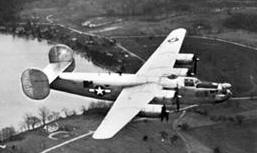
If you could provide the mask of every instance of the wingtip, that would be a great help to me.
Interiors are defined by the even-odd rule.
[[[184,28],[178,28],[173,30],[174,31],[182,31],[186,32],[187,30]]]
[[[105,131],[104,129],[103,131],[101,127],[95,131],[92,137],[94,138],[92,139],[100,139],[104,140],[105,139],[109,139],[111,138],[116,134],[114,133],[109,132],[109,130]]]
[[[93,139],[99,140],[103,140],[112,138],[114,136],[108,135],[103,135],[96,133],[94,133],[92,137],[93,137]]]

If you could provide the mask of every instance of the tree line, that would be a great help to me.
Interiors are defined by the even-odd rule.
[[[61,117],[61,116],[60,112],[52,111],[51,111],[46,107],[42,107],[38,109],[38,111],[37,115],[35,115],[31,113],[26,113],[23,117],[23,119],[20,125],[20,132],[16,130],[13,126],[9,126],[1,129],[0,132],[0,143],[2,142],[6,142],[19,139],[23,139],[19,136],[17,136],[23,132],[36,130],[38,128],[45,128],[47,132],[48,130],[48,124],[58,121]],[[106,115],[107,112],[111,105],[111,104],[100,102],[91,102],[87,107],[83,105],[80,108],[81,115],[86,115],[90,113],[96,113],[102,115]],[[77,112],[74,110],[70,110],[67,108],[63,108],[61,111],[62,115],[64,118],[71,117],[77,115]]]
[[[13,23],[12,24],[17,22],[18,19],[19,21],[19,15],[18,13],[23,9],[23,5],[29,2],[31,2],[34,0],[0,0],[0,25],[4,25],[9,23]]]
[[[22,131],[27,131],[34,130],[39,127],[47,127],[47,123],[50,121],[54,121],[59,119],[60,118],[60,114],[59,112],[51,111],[47,108],[45,107],[41,107],[40,109],[39,107],[38,115],[34,115],[30,113],[26,113],[23,118],[23,120],[20,125],[21,132]],[[0,130],[0,141],[2,142],[10,140],[12,140],[12,137],[18,134],[19,133],[13,126],[9,126]]]

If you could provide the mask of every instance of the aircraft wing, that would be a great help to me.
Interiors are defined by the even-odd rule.
[[[94,139],[106,139],[111,138],[118,132],[129,122],[141,111],[143,107],[149,103],[154,97],[154,93],[156,88],[157,90],[159,86],[154,84],[146,84],[144,85],[136,86],[123,89],[122,91],[114,103],[112,107],[100,125],[95,132],[93,136]]]
[[[153,76],[161,76],[172,70],[176,60],[176,54],[177,56],[179,52],[183,42],[186,32],[186,30],[182,28],[178,28],[180,29],[173,30],[166,38],[153,54],[150,57],[146,62],[139,70],[136,75]]]

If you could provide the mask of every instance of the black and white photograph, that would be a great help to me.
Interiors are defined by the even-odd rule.
[[[0,153],[257,153],[257,0],[0,0]]]

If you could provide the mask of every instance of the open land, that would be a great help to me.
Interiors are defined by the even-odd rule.
[[[33,21],[42,27],[42,23],[47,23],[47,34],[55,33],[55,36],[51,35],[42,36],[42,38],[55,42],[61,42],[79,50],[94,61],[101,66],[107,65],[110,70],[117,71],[120,64],[125,64],[126,72],[135,72],[143,64],[142,59],[146,60],[171,30],[178,27],[184,27],[189,31],[182,48],[182,52],[196,53],[200,58],[197,75],[200,79],[205,80],[223,82],[232,82],[234,96],[256,96],[257,71],[256,50],[223,42],[201,39],[200,36],[224,39],[257,48],[257,22],[257,2],[253,0],[235,1],[225,0],[213,1],[199,0],[195,1],[185,0],[180,1],[166,0],[159,1],[147,0],[138,1],[114,0],[79,0],[75,1],[67,0],[38,0],[32,1],[26,0],[17,13],[17,22]],[[83,138],[52,151],[53,152],[176,152],[206,152],[211,151],[215,152],[252,153],[257,152],[257,132],[256,128],[257,102],[253,99],[247,100],[232,100],[222,104],[204,106],[189,112],[180,120],[180,124],[189,125],[176,131],[172,126],[179,114],[172,115],[169,123],[162,123],[158,120],[142,122],[130,122],[114,139],[101,141],[94,140],[90,137]],[[55,141],[47,138],[47,134],[40,129],[20,134],[20,140],[7,142],[8,148],[1,152],[38,152],[95,129],[104,116],[93,113],[80,116],[75,116],[64,119],[58,120],[59,124],[70,128],[71,137]],[[85,33],[81,35],[67,28],[72,28]],[[76,43],[72,42],[72,38],[77,38]],[[124,51],[122,47],[126,48],[129,52]],[[108,60],[103,61],[107,56]],[[1,31],[11,31],[5,29]],[[135,54],[141,58],[133,56]]]

